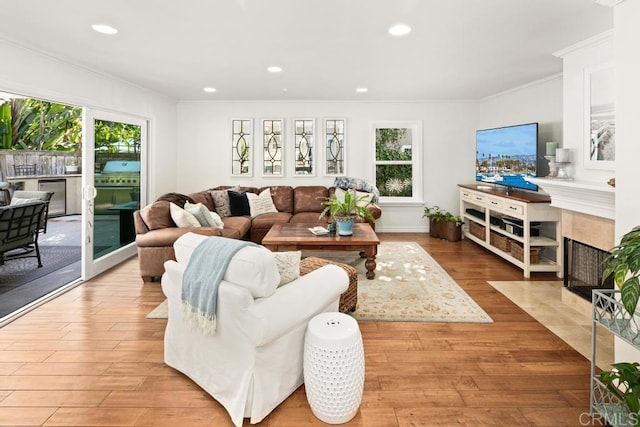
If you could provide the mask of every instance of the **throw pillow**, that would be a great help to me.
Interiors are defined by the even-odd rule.
[[[276,263],[280,276],[280,282],[278,286],[281,286],[299,278],[300,276],[300,271],[301,251],[294,251],[290,252],[274,252]]]
[[[278,212],[273,202],[271,195],[270,189],[268,187],[258,195],[251,193],[246,193],[246,194],[250,208],[250,215],[254,217],[264,213]]]
[[[201,226],[206,227],[223,228],[223,223],[218,214],[210,212],[202,203],[193,204],[186,201],[184,208],[184,210],[190,213],[197,219]]]
[[[11,199],[10,205],[13,206],[43,201],[41,199],[37,198],[15,198],[15,197]]]
[[[250,215],[250,208],[248,200],[246,193],[241,193],[236,191],[228,190],[229,202],[231,216],[241,216]]]
[[[178,227],[201,227],[199,222],[195,216],[181,208],[173,202],[170,202],[170,214],[172,219]]]
[[[226,189],[224,190],[214,190],[210,191],[210,193],[214,202],[215,208],[216,213],[222,218],[226,217],[231,216],[229,201],[228,190]],[[235,191],[239,191],[239,187],[236,186],[229,189]]]

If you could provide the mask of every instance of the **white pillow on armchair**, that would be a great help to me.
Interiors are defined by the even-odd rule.
[[[231,260],[225,273],[224,280],[245,288],[249,290],[254,298],[267,297],[273,294],[280,282],[280,276],[276,262],[275,254],[262,246],[246,246],[238,251]],[[186,266],[189,262],[191,256],[196,247],[206,238],[224,238],[226,237],[208,236],[192,233],[186,233],[175,241],[174,250],[177,262]]]

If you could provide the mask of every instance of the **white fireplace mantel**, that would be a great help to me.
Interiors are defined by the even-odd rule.
[[[615,188],[605,184],[582,181],[572,181],[544,178],[528,178],[528,180],[537,185],[545,192],[549,194],[551,198],[551,206],[615,220]]]

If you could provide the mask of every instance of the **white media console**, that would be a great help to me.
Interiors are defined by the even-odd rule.
[[[563,277],[563,247],[561,233],[561,210],[550,206],[549,196],[517,190],[507,195],[506,189],[489,185],[476,184],[460,185],[460,215],[464,218],[463,235],[473,241],[521,268],[525,278],[529,278],[531,272],[555,272],[558,278]]]

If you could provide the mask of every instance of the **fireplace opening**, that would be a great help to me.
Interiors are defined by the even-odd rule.
[[[602,282],[602,274],[604,270],[604,260],[610,254],[608,252],[568,238],[564,238],[564,286],[570,291],[578,295],[591,302],[593,289],[614,289],[613,276]]]

